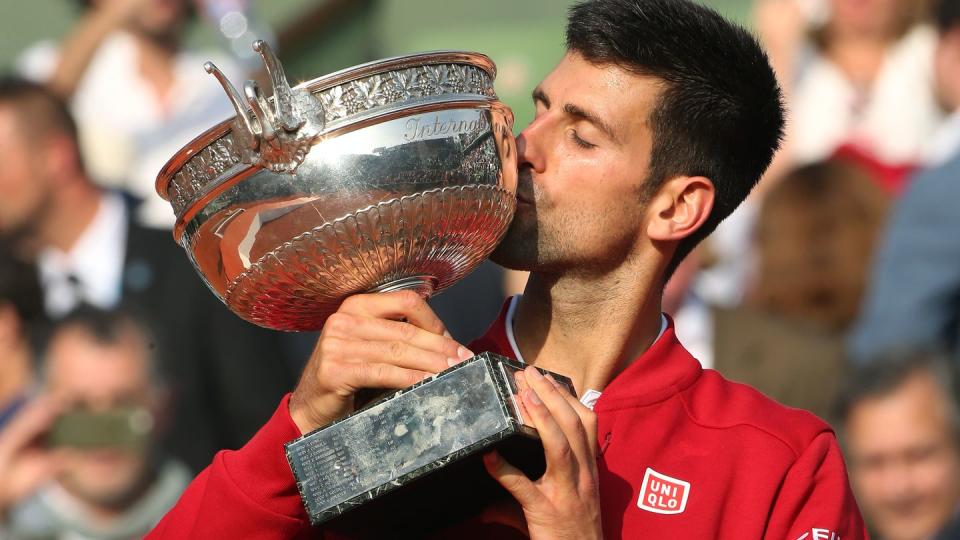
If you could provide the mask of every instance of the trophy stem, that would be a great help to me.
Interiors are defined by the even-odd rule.
[[[369,292],[390,292],[402,290],[413,290],[425,298],[429,298],[435,290],[439,280],[436,277],[428,275],[417,275],[394,280],[371,289]]]

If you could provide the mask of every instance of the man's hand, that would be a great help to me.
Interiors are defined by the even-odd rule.
[[[344,301],[339,310],[328,318],[312,355],[290,400],[290,413],[301,432],[306,433],[330,423],[354,410],[354,395],[358,390],[366,388],[404,388],[473,356],[471,352],[450,337],[443,324],[424,300],[411,290],[398,292],[365,294],[353,296]]]
[[[596,416],[567,391],[532,367],[528,367],[523,374],[520,394],[523,407],[538,432],[544,447],[547,465],[545,474],[534,482],[494,452],[484,455],[484,461],[488,472],[510,492],[522,507],[531,539],[573,539],[582,540],[602,538],[596,459]]]
[[[52,479],[62,467],[67,457],[65,450],[51,450],[37,445],[38,439],[48,431],[61,411],[60,407],[48,398],[38,398],[24,407],[0,432],[0,516],[4,515],[13,505],[28,497],[44,483]]]

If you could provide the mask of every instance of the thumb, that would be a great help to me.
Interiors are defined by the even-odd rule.
[[[526,509],[536,506],[543,497],[536,485],[520,470],[507,462],[494,450],[483,455],[484,465],[488,473],[496,480]]]

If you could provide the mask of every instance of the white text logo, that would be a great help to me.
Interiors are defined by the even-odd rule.
[[[678,514],[684,511],[690,490],[690,483],[667,476],[657,472],[647,467],[644,477],[638,502],[638,507],[651,512],[662,514]]]

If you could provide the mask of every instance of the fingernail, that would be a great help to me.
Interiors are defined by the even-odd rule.
[[[457,351],[458,355],[461,360],[466,360],[473,357],[474,353],[468,349],[462,346],[460,346]]]
[[[459,359],[453,358],[452,357],[447,359],[447,363],[449,367],[452,367],[457,364],[461,362],[460,361]]]
[[[529,375],[535,379],[541,379],[545,378],[543,376],[537,368],[530,366],[526,371]]]
[[[550,381],[553,385],[553,386],[557,388],[561,388],[561,384],[557,381],[556,382],[555,378],[549,373],[545,375],[545,378]]]
[[[452,339],[452,336],[449,331],[445,330],[444,329],[443,335],[448,338]]]
[[[543,403],[542,402],[536,393],[536,392],[531,389],[527,393],[527,397],[533,404],[537,405],[541,405]]]

